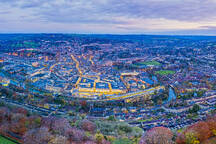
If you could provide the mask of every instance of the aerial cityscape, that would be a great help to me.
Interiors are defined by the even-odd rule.
[[[216,0],[211,0],[116,0],[45,0],[23,0],[15,1],[0,0],[0,144],[216,144],[216,13]]]
[[[216,41],[215,37],[190,36],[167,36],[135,35],[92,35],[48,34],[1,34],[0,39],[1,52],[0,59],[1,69],[0,73],[1,93],[1,101],[6,104],[22,108],[45,117],[63,117],[75,121],[80,120],[81,115],[86,119],[94,121],[98,120],[113,119],[127,123],[131,126],[138,127],[145,131],[155,127],[166,127],[173,131],[181,129],[193,124],[199,121],[207,119],[208,115],[215,113],[216,99]]]

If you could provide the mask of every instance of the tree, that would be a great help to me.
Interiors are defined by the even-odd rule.
[[[153,128],[148,131],[141,137],[140,144],[173,144],[174,142],[172,141],[173,135],[172,131],[170,129],[163,127],[157,127]]]
[[[50,133],[48,128],[44,127],[39,127],[41,128],[32,129],[26,132],[27,133],[23,136],[23,140],[25,144],[47,144],[51,141],[52,137],[51,133]]]
[[[69,139],[70,142],[79,142],[77,143],[87,140],[92,140],[87,137],[86,136],[84,132],[85,131],[82,131],[76,128],[70,128],[72,127],[68,128],[66,131],[66,134]]]
[[[215,144],[216,140],[216,137],[211,137],[213,138],[208,139],[201,143],[204,144]]]
[[[97,144],[101,144],[104,138],[103,134],[99,133],[96,133],[95,135],[95,139],[97,143]]]
[[[118,127],[118,129],[126,133],[131,133],[132,131],[132,127],[127,124],[119,124]]]
[[[23,135],[27,130],[25,123],[27,120],[26,116],[20,113],[13,113],[11,119],[10,127],[10,131],[11,131],[17,134]]]
[[[111,115],[112,116],[109,116],[107,120],[112,121],[116,121],[116,120],[115,116]]]
[[[1,107],[0,110],[0,123],[7,121],[9,117],[10,113],[9,109],[6,107]]]
[[[214,136],[212,135],[216,136],[216,116],[212,117],[209,117],[206,121],[206,122],[208,126],[210,131],[211,131],[211,135]]]
[[[0,124],[0,133],[5,133],[9,131],[9,128],[10,124],[6,121]]]
[[[15,113],[20,113],[24,115],[27,115],[28,111],[26,109],[19,107],[15,109],[14,110]]]
[[[31,115],[33,116],[28,117],[28,119],[26,123],[26,125],[28,128],[29,129],[37,128],[40,127],[42,122],[40,121],[42,121],[42,117],[35,115]]]
[[[186,143],[186,139],[184,134],[182,133],[177,133],[176,143],[179,144],[185,144]]]
[[[199,144],[200,142],[197,137],[194,133],[187,133],[186,136],[186,144]]]
[[[51,124],[51,129],[55,134],[64,135],[65,136],[66,135],[66,131],[69,127],[70,129],[70,124],[68,120],[64,118],[57,118],[53,120]]]
[[[192,109],[189,110],[190,113],[195,113],[199,111],[200,110],[200,106],[196,104],[194,104],[192,108]]]
[[[207,123],[203,121],[199,121],[201,122],[198,122],[194,124],[191,126],[187,127],[187,128],[184,132],[185,137],[187,134],[188,133],[192,133],[194,137],[198,137],[196,138],[201,142],[207,139],[211,136],[211,132]]]
[[[84,100],[83,99],[80,103],[83,108],[87,106],[87,102]]]
[[[34,119],[34,123],[39,126],[41,123],[41,117],[37,117]]]
[[[202,97],[203,95],[206,91],[205,90],[201,90],[197,92],[197,96],[199,97]]]
[[[51,117],[53,116],[49,117],[43,117],[41,121],[42,128],[43,127],[47,127],[50,131],[52,124],[53,120],[54,122],[55,117]]]
[[[88,131],[92,133],[95,133],[97,128],[95,124],[92,122],[86,119],[85,119],[81,121],[80,126],[83,130]]]
[[[143,130],[141,128],[137,127],[132,127],[132,136],[139,137],[141,137],[142,133],[143,135]]]
[[[69,144],[69,142],[65,136],[58,135],[54,135],[53,137],[52,135],[52,139],[47,143],[50,144]]]

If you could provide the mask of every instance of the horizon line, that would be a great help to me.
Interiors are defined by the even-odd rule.
[[[206,34],[159,34],[143,33],[76,33],[60,32],[9,32],[3,33],[5,32],[1,33],[0,31],[0,35],[9,34],[36,34],[34,35],[41,34],[62,34],[77,35],[117,35],[121,36],[128,35],[136,35],[145,36],[143,35],[150,36],[199,36],[212,37],[216,37],[216,33],[215,35],[208,34],[210,35]]]

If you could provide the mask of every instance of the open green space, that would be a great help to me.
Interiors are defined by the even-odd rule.
[[[134,64],[137,65],[150,65],[159,66],[161,64],[159,62],[155,61],[143,61],[145,62],[139,62]]]
[[[138,122],[143,122],[152,121],[154,119],[152,118],[148,118],[150,119],[146,119],[138,120]]]
[[[150,65],[159,66],[161,64],[159,62],[155,61],[144,61],[146,62],[141,62],[141,64]]]
[[[28,47],[35,48],[39,45],[38,44],[34,42],[30,42],[26,41],[24,43],[25,47]]]
[[[10,45],[13,47],[21,47],[34,48],[38,47],[38,44],[34,42],[23,41],[25,42],[21,43],[18,43]]]
[[[156,71],[155,74],[163,75],[174,74],[175,74],[175,71],[169,70],[159,70],[161,71]]]
[[[16,143],[2,136],[0,136],[0,144],[16,144]]]

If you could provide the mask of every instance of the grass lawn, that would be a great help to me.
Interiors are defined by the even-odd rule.
[[[149,119],[139,120],[137,121],[142,122],[152,121],[154,119],[150,118]]]
[[[39,45],[37,43],[33,42],[29,42],[25,41],[24,44],[24,46],[32,48],[35,48]]]
[[[15,142],[11,141],[10,140],[5,138],[1,136],[0,137],[0,144],[17,144]]]
[[[159,66],[160,64],[160,63],[156,61],[147,61],[142,63],[146,65],[150,65]]]
[[[143,62],[139,62],[134,65],[150,65],[159,66],[161,64],[159,62],[155,61],[147,61]]]
[[[129,139],[125,138],[120,138],[122,139],[118,139],[113,142],[113,144],[132,144],[132,143]]]
[[[34,42],[28,42],[26,41],[22,43],[13,44],[10,46],[15,47],[21,47],[34,48],[38,47],[38,44]]]
[[[170,74],[174,74],[175,72],[176,71],[168,70],[159,70],[161,71],[156,71],[155,74],[166,75]]]

